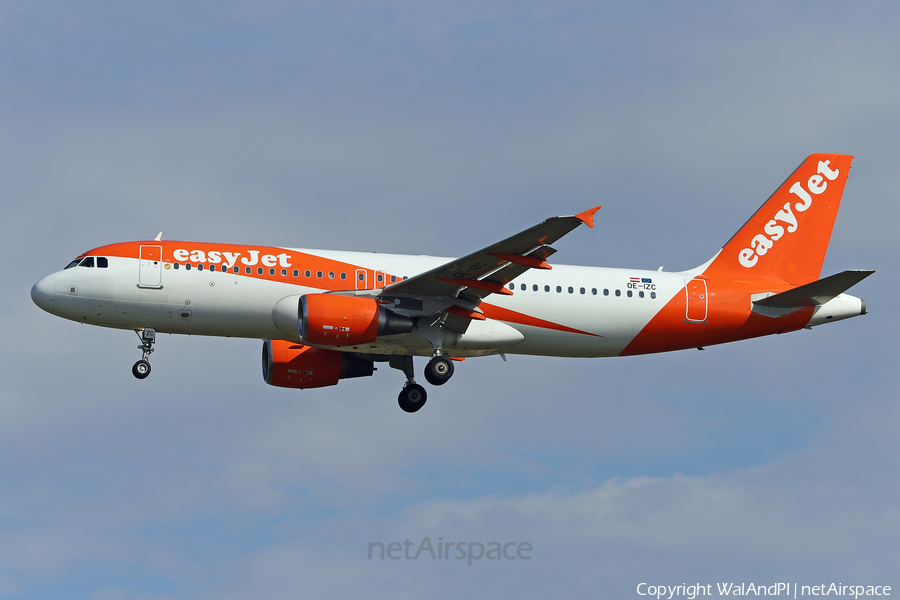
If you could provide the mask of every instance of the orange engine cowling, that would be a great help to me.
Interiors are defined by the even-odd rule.
[[[358,345],[375,341],[378,336],[413,332],[415,326],[412,319],[387,310],[374,299],[330,294],[310,294],[300,297],[299,314],[299,336],[305,343],[332,346]]]
[[[336,351],[311,347],[283,340],[264,340],[262,352],[262,369],[265,382],[273,386],[304,389],[336,385],[340,379],[373,375],[374,368],[373,362]]]

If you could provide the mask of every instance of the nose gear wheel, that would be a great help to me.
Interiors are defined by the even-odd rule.
[[[155,342],[156,331],[152,328],[146,328],[142,331],[136,331],[142,342],[138,349],[142,350],[142,359],[138,361],[133,365],[132,370],[133,375],[138,379],[144,379],[150,374],[151,368],[149,361],[150,354],[154,351],[153,346]]]

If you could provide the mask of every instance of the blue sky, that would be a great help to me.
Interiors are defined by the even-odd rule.
[[[897,254],[900,12],[892,3],[763,3],[434,2],[397,2],[366,2],[8,2],[0,6],[0,229],[5,259],[0,366],[0,597],[103,599],[633,597],[637,583],[794,582],[898,586],[900,510],[896,345]],[[259,341],[160,336],[151,378],[139,383],[130,373],[138,341],[133,333],[87,327],[53,318],[30,303],[30,286],[91,246],[152,237],[161,230],[165,238],[455,256],[474,250],[547,218],[602,204],[595,229],[578,229],[556,245],[555,263],[687,270],[707,260],[809,153],[845,152],[856,156],[822,274],[858,267],[880,271],[853,290],[868,301],[870,315],[808,331],[689,352],[621,359],[581,360],[516,357],[467,360],[419,413],[406,416],[395,403],[402,376],[392,369],[316,391],[270,389],[260,380]],[[529,561],[368,560],[368,544],[425,538],[463,542],[528,542],[535,548]]]

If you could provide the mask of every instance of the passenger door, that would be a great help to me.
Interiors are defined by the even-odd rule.
[[[707,282],[701,279],[686,280],[686,322],[703,323],[707,322],[708,306],[708,295]]]
[[[161,246],[156,246],[142,245],[140,248],[139,273],[139,287],[144,288],[153,288],[158,289],[162,288],[161,281],[162,263],[161,258],[162,250]]]

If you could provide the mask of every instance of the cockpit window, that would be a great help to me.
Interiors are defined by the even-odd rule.
[[[95,257],[82,257],[74,260],[67,265],[64,270],[78,266],[85,267],[95,267]],[[108,257],[96,257],[96,266],[99,268],[108,268]]]

